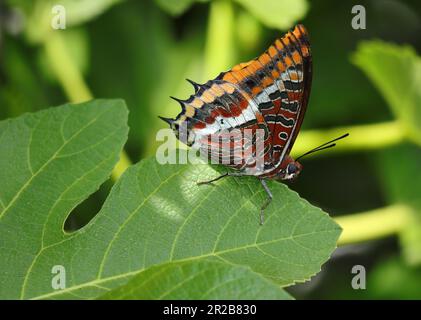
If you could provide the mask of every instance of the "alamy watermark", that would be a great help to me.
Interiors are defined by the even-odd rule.
[[[54,265],[51,270],[51,272],[53,276],[51,280],[51,287],[55,290],[61,290],[66,288],[66,271],[64,266],[62,265]]]
[[[354,265],[352,268],[351,273],[356,275],[352,278],[351,285],[354,290],[365,290],[366,288],[366,270],[364,266],[360,265]]]
[[[366,28],[366,10],[364,6],[362,5],[354,5],[351,10],[351,14],[355,14],[352,19],[351,21],[351,25],[354,30],[361,30],[361,29],[365,30]]]
[[[55,30],[66,29],[66,10],[64,6],[58,4],[53,6],[51,12],[53,16],[51,20],[51,27]]]

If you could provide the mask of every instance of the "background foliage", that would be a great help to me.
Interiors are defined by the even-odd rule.
[[[364,1],[277,1],[219,0],[79,1],[63,1],[68,15],[66,31],[53,31],[49,26],[52,2],[10,0],[0,6],[0,118],[7,119],[68,102],[79,102],[95,98],[124,98],[130,113],[127,121],[130,128],[121,161],[112,174],[115,180],[129,164],[153,156],[158,145],[155,138],[156,131],[164,126],[156,115],[173,116],[180,109],[168,96],[186,97],[193,92],[185,77],[203,82],[240,61],[246,61],[262,52],[275,38],[300,20],[309,29],[313,51],[315,72],[309,108],[294,153],[300,153],[338,134],[350,132],[351,136],[334,150],[305,161],[303,174],[290,187],[311,203],[332,215],[344,230],[339,242],[340,246],[319,274],[307,283],[290,286],[286,290],[296,298],[421,298],[419,282],[421,269],[421,174],[421,111],[420,98],[421,66],[420,59],[421,5],[416,1],[378,0]],[[230,288],[233,298],[286,298],[291,297],[266,277],[268,270],[256,270],[253,265],[227,265],[217,261],[182,261],[172,264],[162,258],[159,265],[141,272],[128,283],[129,288],[111,291],[103,298],[124,297],[155,298],[166,295],[171,298],[202,290],[199,285],[208,282],[208,288]],[[101,185],[116,160],[125,138],[125,108],[113,100],[108,107],[121,115],[99,123],[93,136],[96,140],[106,124],[119,128],[121,134],[106,146],[94,145],[96,161],[104,160],[104,165],[85,186],[70,197],[67,206],[58,209],[63,219],[71,211],[64,227],[69,232],[80,229],[98,212],[98,220],[106,218],[107,207],[102,207],[115,181],[106,181],[89,199],[78,204]],[[1,132],[10,140],[7,145],[2,139],[0,164],[3,169],[1,179],[1,199],[7,198],[19,183],[14,172],[25,175],[18,165],[24,157],[23,131],[29,133],[38,116],[25,116],[9,122],[2,122]],[[87,226],[94,230],[73,238],[81,256],[85,257],[83,250],[105,234],[96,220]],[[106,203],[113,205],[120,186],[129,183],[125,194],[135,193],[131,180],[140,166],[154,166],[148,161],[130,169],[116,185]],[[367,267],[367,290],[361,291],[351,289],[351,269],[356,263]],[[367,30],[353,30],[351,9],[354,4],[363,4],[367,10]],[[164,288],[198,272],[197,290],[170,291]],[[335,236],[326,240],[329,248],[306,274],[291,276],[295,280],[303,280],[315,272],[333,248],[338,230],[331,221]],[[44,118],[46,132],[38,130],[39,148],[54,147],[41,143],[45,137],[54,137],[49,117],[59,121],[60,116],[49,113]],[[66,297],[98,297],[110,288],[98,285]],[[242,193],[254,182],[244,182],[231,206],[238,206],[255,193]],[[37,285],[37,273],[33,273],[33,285],[23,298],[43,295],[42,286]],[[248,225],[252,207],[237,224],[244,224],[249,235],[255,235]],[[38,201],[40,208],[29,210],[26,202],[17,203],[35,215],[42,215],[44,202]],[[234,288],[260,288],[259,295],[251,296]],[[226,192],[237,188],[236,183],[227,181],[219,187]],[[275,186],[280,196],[299,198],[280,186]],[[47,233],[47,244],[61,241],[61,235]],[[51,171],[65,182],[76,178],[72,170],[67,177]],[[90,115],[81,113],[82,120],[71,123],[76,130]],[[289,231],[288,219],[272,225]],[[298,199],[296,203],[311,212],[317,209]],[[42,155],[34,152],[34,168],[43,161]],[[17,261],[2,259],[5,271]],[[156,282],[145,283],[144,279],[162,273]],[[80,153],[82,168],[90,162]],[[46,230],[54,230],[59,221],[53,221]],[[206,297],[219,297],[216,289]],[[2,232],[1,241],[7,243],[9,238]],[[275,252],[292,252],[277,246]],[[162,167],[161,176],[172,174]],[[283,218],[286,211],[279,210],[276,215]],[[78,283],[86,282],[89,276],[84,279],[72,279]],[[304,256],[296,252],[287,259]],[[151,190],[136,190],[145,196]],[[123,274],[124,270],[114,270],[110,273]],[[82,267],[93,271],[93,264]],[[5,156],[17,155],[13,160]],[[143,197],[136,194],[136,202]],[[187,256],[198,255],[188,251]]]

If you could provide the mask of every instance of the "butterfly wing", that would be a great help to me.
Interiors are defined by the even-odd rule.
[[[178,100],[182,106],[182,111],[175,120],[166,119],[171,125],[181,141],[189,145],[196,145],[213,159],[225,160],[221,163],[242,170],[245,174],[258,175],[274,168],[275,164],[290,150],[298,132],[306,108],[311,77],[311,59],[308,41],[304,27],[299,25],[274,44],[263,54],[257,58],[246,63],[240,63],[228,71],[220,74],[216,79],[209,81],[203,85],[194,84],[197,92],[185,101]],[[235,130],[244,133],[246,128],[250,134],[239,140],[222,143],[221,140],[229,141],[229,135]],[[264,167],[255,167],[256,153],[264,159]],[[256,150],[256,138],[264,145],[262,149]],[[232,154],[237,150],[245,150],[241,153]],[[257,135],[258,130],[264,134]]]

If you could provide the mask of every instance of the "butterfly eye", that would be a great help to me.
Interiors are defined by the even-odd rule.
[[[292,174],[297,172],[297,166],[295,164],[291,163],[287,166],[287,170],[288,174]]]

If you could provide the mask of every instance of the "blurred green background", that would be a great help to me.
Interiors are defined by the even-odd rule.
[[[402,203],[412,210],[411,222],[390,235],[373,240],[339,247],[320,274],[307,283],[288,289],[296,298],[323,299],[421,298],[421,231],[419,198],[421,193],[421,152],[418,134],[421,130],[421,63],[415,52],[421,52],[421,3],[417,1],[373,0],[369,1],[239,0],[196,1],[192,0],[150,0],[134,1],[100,0],[61,1],[67,12],[66,30],[53,30],[50,26],[52,1],[0,1],[0,120],[71,101],[75,102],[93,98],[124,98],[129,108],[130,135],[125,149],[132,163],[153,155],[157,146],[156,131],[166,126],[156,116],[176,116],[180,107],[169,96],[184,98],[193,93],[193,88],[183,79],[190,78],[200,83],[214,77],[238,62],[247,61],[261,53],[278,37],[299,21],[309,30],[314,62],[314,76],[310,102],[302,131],[316,130],[322,132],[326,129],[359,125],[375,128],[376,124],[399,122],[399,128],[405,131],[405,137],[393,143],[382,145],[381,137],[393,134],[384,130],[377,130],[373,137],[359,138],[366,147],[351,147],[343,153],[340,149],[304,160],[305,171],[291,187],[307,200],[334,216],[349,215]],[[87,223],[100,208],[112,185],[110,180],[73,212],[66,225],[66,229],[76,229]],[[367,271],[367,290],[353,290],[351,286],[351,268],[356,264],[365,266]],[[358,3],[366,8],[366,30],[355,30],[351,27],[352,7]],[[305,144],[308,150],[316,145]]]

